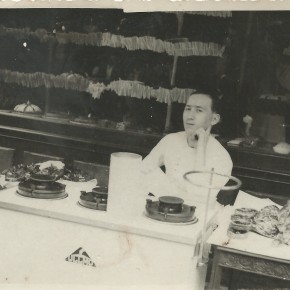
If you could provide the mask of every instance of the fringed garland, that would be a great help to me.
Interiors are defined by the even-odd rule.
[[[173,43],[168,41],[164,41],[151,36],[133,37],[126,37],[119,35],[112,34],[107,32],[86,33],[68,32],[69,33],[59,32],[51,33],[46,31],[45,29],[38,29],[33,32],[26,28],[18,29],[20,28],[7,28],[3,26],[0,26],[0,35],[11,34],[18,38],[35,37],[42,42],[56,41],[62,44],[66,44],[70,43],[78,45],[88,45],[100,47],[105,46],[116,48],[124,48],[131,51],[138,50],[148,50],[160,53],[166,53],[173,56],[217,56],[221,57],[224,51],[225,47],[213,42],[206,43],[204,42],[181,42]]]
[[[26,73],[14,71],[0,69],[0,80],[6,83],[15,83],[26,87],[33,88],[44,86],[47,88],[59,88],[70,89],[80,91],[86,91],[89,85],[89,80],[80,75],[76,74],[62,73],[61,75],[57,75],[49,74],[41,72],[30,73]]]
[[[146,99],[155,98],[159,102],[164,103],[173,102],[186,103],[188,96],[196,90],[192,89],[182,89],[178,88],[168,89],[162,88],[160,87],[157,89],[144,85],[138,81],[134,81],[118,80],[119,81],[114,81],[110,83],[107,87],[107,89],[114,91],[117,95],[122,96],[127,96],[142,99]]]
[[[94,99],[100,98],[102,93],[106,90],[114,91],[118,96],[126,96],[141,99],[149,99],[154,98],[159,102],[165,103],[172,102],[186,103],[188,96],[196,90],[192,89],[185,89],[175,88],[171,89],[161,88],[155,89],[142,83],[137,81],[121,80],[110,82],[107,86],[103,83],[95,83],[77,74],[64,73],[60,75],[47,74],[42,72],[30,73],[26,73],[1,69],[0,70],[0,81],[7,83],[15,83],[22,86],[33,88],[43,86],[47,88],[60,88],[86,92],[90,93]]]
[[[85,91],[91,94],[94,99],[100,99],[101,95],[106,88],[105,84],[101,83],[97,83],[89,82],[89,84],[86,90]]]

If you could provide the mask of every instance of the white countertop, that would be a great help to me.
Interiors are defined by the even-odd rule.
[[[208,243],[221,246],[228,248],[247,252],[249,253],[261,255],[269,257],[282,259],[286,260],[290,260],[290,246],[286,245],[274,246],[273,243],[273,239],[265,237],[251,231],[246,239],[235,239],[227,237],[227,230],[229,226],[230,222],[230,217],[233,213],[236,208],[247,207],[253,208],[259,210],[264,207],[270,205],[277,205],[269,199],[263,199],[252,196],[244,192],[240,191],[234,205],[230,207],[226,207],[222,213],[219,218],[219,226],[214,232],[209,239]],[[276,206],[280,207],[279,205]]]
[[[172,224],[156,221],[148,218],[144,214],[146,199],[144,196],[136,196],[136,202],[134,207],[134,211],[128,211],[128,215],[125,207],[123,214],[118,213],[93,210],[82,207],[78,203],[80,195],[80,190],[90,191],[96,184],[96,179],[85,183],[81,183],[65,181],[68,197],[63,199],[55,200],[51,200],[37,199],[21,196],[16,193],[17,185],[8,189],[0,191],[0,208],[18,211],[77,223],[116,231],[120,231],[179,243],[191,245],[196,245],[196,240],[202,229],[203,222],[204,206],[196,204],[196,214],[199,220],[196,224]],[[208,216],[213,217],[214,213],[212,210]]]

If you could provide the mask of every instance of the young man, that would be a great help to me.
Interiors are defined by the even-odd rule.
[[[220,120],[220,116],[218,113],[218,99],[214,96],[208,93],[200,92],[196,92],[189,97],[185,106],[183,117],[183,122],[185,131],[169,134],[162,139],[153,149],[147,157],[143,161],[142,171],[146,174],[152,173],[162,166],[165,166],[165,170],[168,181],[177,190],[185,190],[185,181],[183,175],[187,172],[195,170],[209,171],[213,169],[215,172],[226,175],[231,175],[232,167],[232,161],[228,153],[225,149],[210,133],[212,126],[216,125]]]

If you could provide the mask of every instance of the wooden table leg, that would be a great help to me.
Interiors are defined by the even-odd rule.
[[[220,254],[218,250],[216,249],[215,248],[214,256],[211,273],[209,286],[208,289],[211,290],[218,290],[220,286],[222,275],[222,268],[223,267],[219,266],[219,260]]]

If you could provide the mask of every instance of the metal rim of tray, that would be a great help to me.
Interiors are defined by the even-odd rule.
[[[47,194],[36,193],[32,191],[30,192],[24,191],[20,189],[19,189],[15,192],[19,195],[23,196],[23,197],[39,199],[48,199],[52,200],[57,199],[63,199],[67,197],[68,195],[65,191],[57,193]]]
[[[215,189],[227,191],[239,189],[240,188],[242,184],[241,180],[233,176],[229,175],[221,174],[214,171],[199,171],[193,170],[195,171],[190,171],[184,174],[183,177],[184,179],[193,185],[199,187],[210,189]],[[196,183],[194,183],[190,180],[188,176],[193,174],[197,174],[200,173],[211,175],[215,175],[227,178],[230,180],[234,181],[236,184],[234,185],[216,186],[208,184],[209,185],[204,185]]]
[[[76,203],[82,207],[89,209],[96,210],[106,211],[107,209],[107,204],[100,204],[100,203],[98,204],[91,202],[84,202],[80,200]],[[96,204],[97,205],[99,206],[97,208]]]
[[[197,223],[199,220],[197,216],[193,216],[193,218],[191,220],[182,222],[175,222],[162,220],[156,219],[149,215],[148,212],[144,211],[145,218],[146,217],[150,219],[150,220],[155,221],[159,223],[167,224],[172,225],[191,225]]]
[[[166,213],[166,216],[170,218],[184,218],[184,219],[193,217],[195,212],[192,213],[191,208],[191,206],[184,204],[182,206],[182,212],[174,213],[176,212],[170,212]],[[159,208],[159,202],[158,201],[152,202],[151,208],[146,205],[146,211],[152,216],[156,215],[160,216],[159,215],[164,217],[165,215],[165,213],[160,211]]]
[[[49,183],[49,186],[53,186],[54,188],[55,189],[43,188],[42,189],[42,185],[40,188],[37,188],[37,185],[33,185],[28,179],[28,181],[24,181],[19,183],[18,188],[18,190],[20,190],[24,192],[32,192],[36,194],[59,194],[65,192],[65,190],[66,186],[63,184],[57,182]]]

